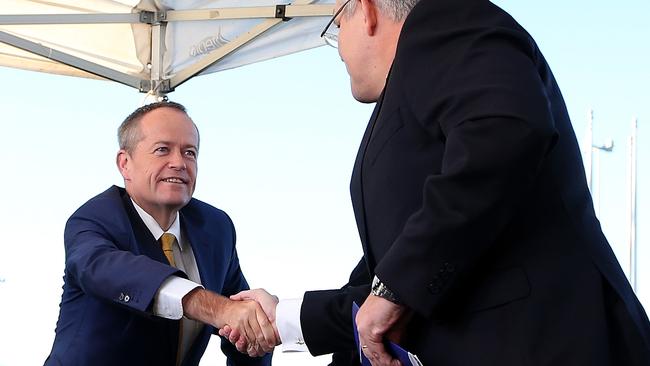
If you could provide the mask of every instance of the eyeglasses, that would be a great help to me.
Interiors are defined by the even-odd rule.
[[[338,26],[330,31],[329,29],[332,24],[348,4],[352,0],[346,0],[334,14],[321,33],[320,37],[324,39],[327,44],[335,48],[338,48]]]

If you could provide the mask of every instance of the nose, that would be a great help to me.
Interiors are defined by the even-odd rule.
[[[186,168],[186,164],[182,151],[178,150],[170,154],[169,167],[170,168],[176,170],[185,170]]]

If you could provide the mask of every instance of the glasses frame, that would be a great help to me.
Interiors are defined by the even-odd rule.
[[[326,34],[329,29],[334,22],[336,18],[340,15],[345,8],[352,0],[346,0],[333,15],[332,17],[324,28],[320,35],[322,39]],[[338,47],[331,43],[333,41],[337,43],[338,43],[338,39],[333,40],[328,37],[325,37],[326,43],[336,48]]]

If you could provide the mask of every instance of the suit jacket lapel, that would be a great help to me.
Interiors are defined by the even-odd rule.
[[[210,266],[212,256],[210,252],[210,246],[200,228],[200,224],[192,220],[181,209],[179,217],[183,234],[187,239],[186,243],[191,246],[197,266],[201,282],[205,289],[209,289],[213,288],[213,278],[208,275],[212,272],[207,270]],[[205,325],[197,336],[187,353],[184,360],[183,365],[192,364],[191,360],[198,359],[197,354],[198,350],[203,349],[208,342],[212,333],[213,326]]]
[[[203,236],[198,224],[191,220],[181,210],[180,214],[181,228],[189,243],[192,248],[201,281],[204,287],[208,288],[212,288],[212,279],[209,275],[210,271],[205,270],[210,266],[209,262],[212,257],[210,254],[210,246],[206,243],[205,234]]]
[[[135,241],[132,246],[132,251],[136,254],[140,254],[145,255],[162,263],[169,264],[160,246],[140,217],[135,209],[131,200],[125,190],[122,195],[122,200],[130,222],[133,230]]]
[[[383,104],[385,89],[381,94],[371,116],[366,130],[359,148],[352,174],[350,187],[353,209],[358,229],[364,252],[364,256],[371,275],[376,264],[368,243],[367,232],[365,208],[363,192],[363,167],[366,151],[371,140],[372,140],[373,132]]]

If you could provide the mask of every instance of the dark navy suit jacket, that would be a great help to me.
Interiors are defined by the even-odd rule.
[[[361,143],[351,182],[351,195],[364,255],[344,289],[307,292],[302,306],[301,322],[306,344],[313,354],[335,353],[335,365],[358,364],[358,354],[343,352],[352,349],[351,301],[362,301],[369,293],[371,277],[376,274],[414,314],[401,345],[418,355],[425,365],[650,365],[650,323],[619,265],[595,217],[579,149],[558,84],[534,40],[513,18],[487,0],[420,0],[404,23],[388,80]]]
[[[124,189],[113,186],[80,207],[68,220],[65,230],[65,245],[66,259],[63,292],[54,345],[45,365],[97,366],[102,365],[176,365],[179,321],[152,316],[151,309],[154,295],[164,280],[171,275],[186,276],[183,272],[169,266],[160,247],[136,212],[129,197]],[[180,212],[181,227],[193,250],[203,286],[207,289],[227,296],[249,288],[240,268],[235,245],[235,231],[231,220],[224,212],[193,198]],[[205,325],[181,365],[197,365],[206,348],[211,335],[217,333],[215,328]],[[228,358],[228,365],[270,365],[270,356],[253,359],[239,353],[229,342],[222,340],[222,349]]]

